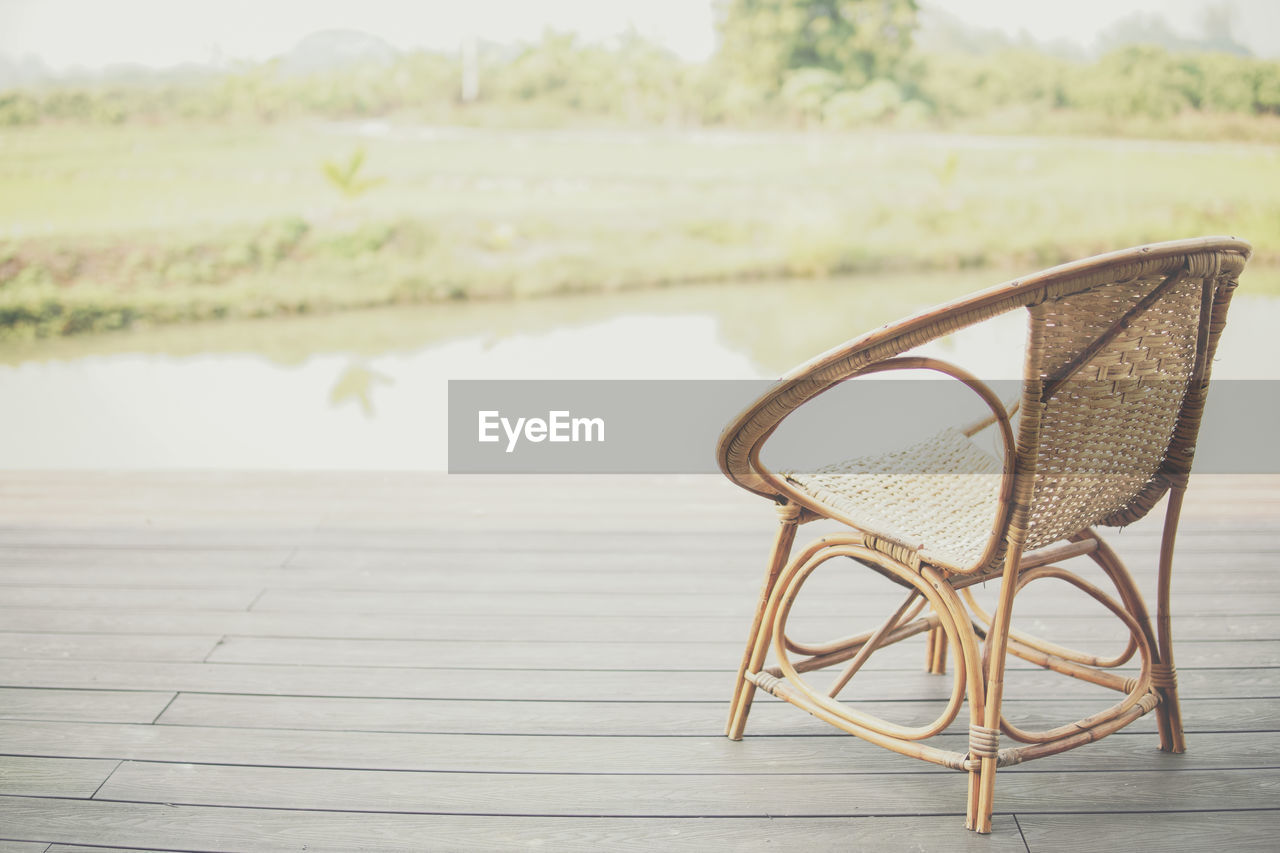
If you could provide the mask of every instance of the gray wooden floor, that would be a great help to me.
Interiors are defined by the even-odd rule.
[[[1192,486],[1180,542],[1176,602],[1179,674],[1190,749],[1184,756],[1161,754],[1150,719],[1085,749],[1006,770],[998,780],[995,833],[982,839],[963,830],[964,777],[895,755],[841,734],[766,695],[758,700],[743,743],[719,735],[774,521],[770,506],[712,477],[469,477],[314,474],[4,474],[0,493],[0,851],[144,850],[744,850],[767,848],[866,850],[1274,850],[1280,825],[1280,479],[1203,477]],[[916,639],[874,660],[861,691],[881,714],[904,721],[931,719],[951,680],[923,674],[923,643]],[[1010,716],[1027,722],[1065,722],[1113,699],[1022,664],[1010,674]],[[1107,646],[1109,619],[1066,592],[1031,587],[1015,618],[1069,641]],[[879,614],[888,590],[846,591],[847,577],[835,571],[805,616],[816,627]],[[1146,589],[1152,578],[1157,533],[1146,521],[1112,538]]]

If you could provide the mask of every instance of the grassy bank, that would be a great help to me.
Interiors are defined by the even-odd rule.
[[[996,267],[1014,274],[1085,254],[1143,242],[1229,232],[1254,241],[1261,263],[1280,263],[1280,201],[1266,176],[1276,172],[1280,156],[1275,146],[944,135],[437,131],[413,126],[296,124],[283,126],[33,127],[0,132],[0,339],[63,335],[153,323],[329,311],[382,304],[515,297],[746,277],[812,277],[857,271]],[[325,164],[342,168],[356,149],[366,152],[356,178],[345,186],[326,176]]]

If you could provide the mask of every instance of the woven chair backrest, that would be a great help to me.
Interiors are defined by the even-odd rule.
[[[1124,524],[1144,516],[1171,485],[1186,479],[1196,439],[1212,353],[1243,258],[1211,250],[1150,262],[1125,263],[1094,270],[1081,277],[1079,288],[1049,287],[1043,300],[1028,306],[1029,328],[1022,415],[1018,443],[1019,478],[1032,478],[1026,518],[1025,548],[1039,547],[1096,524]]]

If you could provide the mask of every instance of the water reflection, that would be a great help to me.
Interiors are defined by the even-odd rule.
[[[776,374],[821,349],[916,309],[994,283],[993,273],[966,273],[700,285],[515,301],[454,303],[370,310],[336,315],[263,319],[250,321],[163,327],[126,334],[52,340],[0,347],[0,364],[144,353],[169,356],[249,352],[280,364],[296,365],[320,353],[343,353],[363,357],[415,350],[473,336],[494,345],[512,339],[601,324],[622,317],[715,317],[714,337],[724,346],[747,352],[767,373]],[[661,339],[639,345],[627,361],[641,361],[662,344]]]
[[[373,370],[361,363],[351,363],[339,377],[330,393],[329,398],[331,406],[338,407],[349,401],[357,401],[366,418],[372,418],[374,414],[372,395],[374,385],[394,383],[393,378]]]
[[[0,422],[0,468],[127,469],[205,468],[276,469],[444,469],[447,379],[490,378],[769,378],[862,331],[992,282],[989,272],[803,282],[713,285],[510,303],[433,305],[330,316],[164,328],[121,335],[41,342],[0,352],[0,390],[7,414]],[[1277,348],[1271,331],[1280,317],[1280,299],[1242,294],[1215,370],[1217,376],[1276,378]],[[932,345],[932,352],[992,378],[1016,377],[1024,326],[1014,315],[992,327],[966,332]]]

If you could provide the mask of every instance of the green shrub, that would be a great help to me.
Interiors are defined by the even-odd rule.
[[[882,122],[894,116],[903,106],[902,94],[898,86],[890,80],[879,79],[856,91],[844,91],[833,96],[824,106],[824,122],[830,127],[845,129]]]

